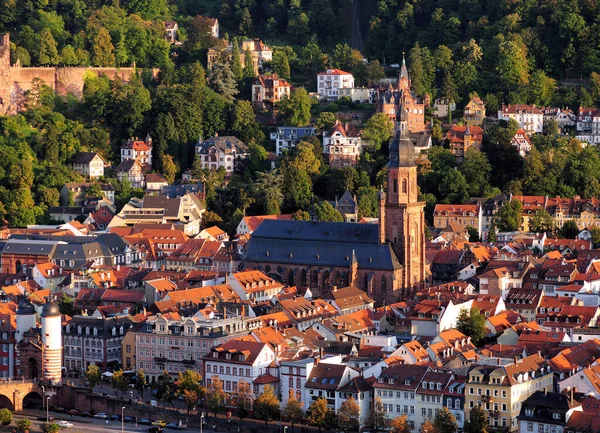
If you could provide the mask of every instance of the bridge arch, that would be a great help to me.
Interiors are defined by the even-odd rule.
[[[24,408],[42,409],[43,405],[43,398],[40,392],[35,389],[24,396],[22,402]]]
[[[15,407],[12,400],[12,396],[10,397],[2,393],[1,395],[0,393],[0,408],[6,408],[10,410],[15,410]]]

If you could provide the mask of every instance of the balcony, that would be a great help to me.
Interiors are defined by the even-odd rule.
[[[181,362],[185,365],[195,365],[196,361],[194,360],[186,359],[188,360],[184,360]]]
[[[496,418],[500,415],[500,412],[497,410],[490,410],[489,413],[490,416]]]
[[[492,396],[486,395],[482,395],[481,398],[482,402],[488,403],[493,401],[493,400]]]
[[[154,357],[154,361],[159,363],[163,363],[167,362],[167,358],[163,357]]]

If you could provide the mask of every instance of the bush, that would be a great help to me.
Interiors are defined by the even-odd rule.
[[[60,428],[58,424],[49,422],[47,423],[42,423],[41,427],[41,431],[44,433],[56,433],[60,431]]]
[[[31,422],[30,420],[25,418],[26,419],[19,420],[17,423],[17,428],[20,432],[24,432],[29,430],[31,426]]]
[[[4,408],[0,410],[0,423],[2,426],[6,426],[10,424],[12,421],[12,414],[9,409]]]

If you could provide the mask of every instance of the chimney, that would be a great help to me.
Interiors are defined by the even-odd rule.
[[[319,349],[319,357],[322,358],[324,357],[324,348],[322,347],[320,348]]]

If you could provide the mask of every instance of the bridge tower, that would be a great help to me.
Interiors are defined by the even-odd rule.
[[[52,382],[60,381],[62,377],[62,317],[58,306],[54,301],[49,301],[43,306],[41,314],[42,336],[43,351],[42,360],[42,376],[44,380]]]

